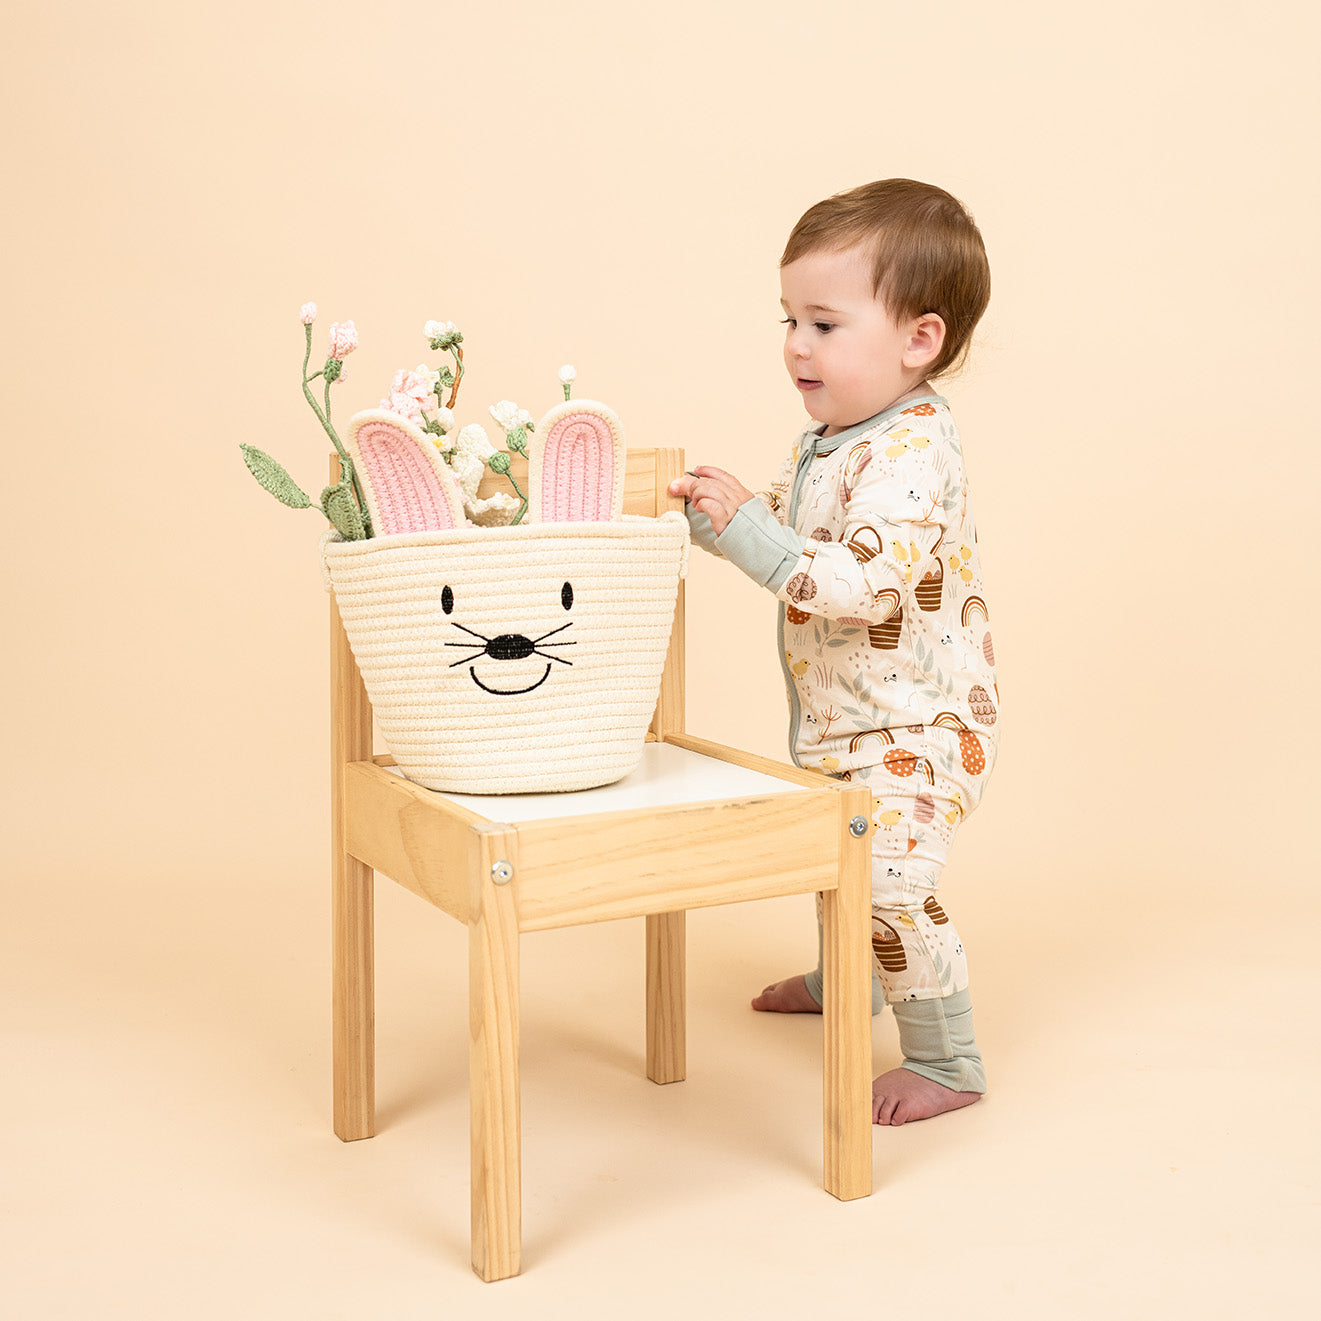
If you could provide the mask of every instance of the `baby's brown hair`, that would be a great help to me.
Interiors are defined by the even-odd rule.
[[[869,245],[873,252],[873,290],[897,323],[928,313],[940,315],[947,332],[941,350],[926,374],[930,379],[956,370],[965,360],[974,330],[990,299],[990,273],[982,236],[969,211],[958,199],[936,186],[900,177],[873,182],[831,196],[808,209],[793,228],[779,265],[783,267],[811,253]]]

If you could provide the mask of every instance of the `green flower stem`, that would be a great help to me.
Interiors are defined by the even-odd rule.
[[[511,471],[505,474],[507,479],[521,502],[520,508],[509,526],[518,525],[528,508],[528,500],[526,495],[515,480]]]
[[[348,456],[343,446],[329,421],[322,411],[310,389],[309,382],[305,380],[303,384],[303,391],[306,399],[326,433],[331,440],[342,459],[347,460]]]
[[[348,473],[356,501],[368,536],[373,535],[370,518],[354,465],[330,421],[329,380],[325,384],[326,407],[325,412],[319,407],[310,387],[311,382],[324,373],[318,372],[310,378],[307,373],[311,352],[312,328],[308,324],[305,328],[306,350],[302,369],[303,381],[303,392],[307,401],[341,458],[342,471]]]

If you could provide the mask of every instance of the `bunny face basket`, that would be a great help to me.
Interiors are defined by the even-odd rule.
[[[550,411],[529,443],[529,522],[503,527],[465,526],[461,501],[429,437],[392,415],[372,411],[354,418],[346,444],[362,477],[377,536],[351,542],[329,532],[321,544],[325,572],[384,739],[403,775],[426,788],[484,794],[580,790],[617,781],[637,766],[657,697],[688,547],[688,523],[679,512],[646,519],[621,515],[624,453],[616,419],[604,406],[575,401]]]

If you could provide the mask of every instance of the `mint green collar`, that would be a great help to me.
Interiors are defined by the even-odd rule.
[[[821,436],[819,426],[807,429],[801,438],[805,448],[808,443],[815,442],[814,451],[815,457],[832,453],[842,445],[858,438],[861,434],[889,421],[911,407],[921,403],[934,403],[948,408],[948,401],[942,396],[932,392],[899,401],[872,417],[851,426],[828,438]]]

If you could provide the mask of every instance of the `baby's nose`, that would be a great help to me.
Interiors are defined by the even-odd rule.
[[[490,639],[485,648],[486,653],[495,660],[523,659],[533,654],[535,648],[533,642],[525,635],[500,635]]]

